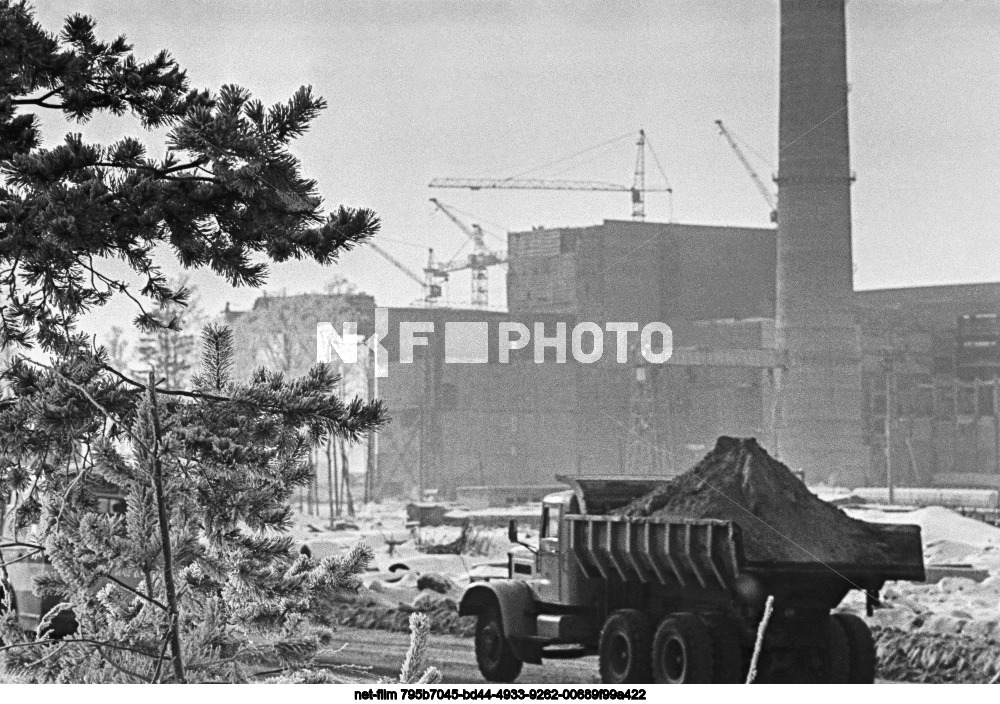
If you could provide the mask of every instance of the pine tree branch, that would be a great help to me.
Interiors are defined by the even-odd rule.
[[[122,420],[117,418],[101,405],[84,387],[70,379],[63,374],[57,369],[32,360],[28,360],[37,365],[50,370],[58,376],[65,382],[83,394],[89,402],[109,420],[118,425],[140,449],[147,453],[151,452],[149,447],[133,434]]]
[[[158,175],[160,180],[183,183],[190,182],[199,182],[219,184],[218,180],[214,178],[193,176],[177,177],[166,175]]]
[[[18,547],[24,547],[33,548],[37,550],[42,550],[46,549],[42,546],[34,544],[21,542],[10,542],[0,544],[0,549]]]
[[[124,674],[149,684],[153,681],[116,663],[106,654],[101,650],[101,646],[97,646],[97,650],[101,654],[103,661],[111,666],[115,669]]]
[[[87,644],[99,647],[106,647],[114,649],[133,653],[147,657],[156,658],[155,654],[143,650],[88,638],[65,638],[59,641],[51,640],[52,644]],[[0,652],[31,646],[38,647],[45,644],[46,640],[35,640],[26,642],[0,646]]]
[[[39,548],[38,550],[35,550],[27,554],[11,560],[0,563],[3,568],[31,558],[41,552],[45,552],[43,548]]]
[[[120,587],[154,605],[166,612],[168,610],[167,606],[150,596],[146,595],[131,587],[109,574],[103,574],[102,576]]]
[[[65,104],[57,104],[45,103],[43,98],[37,98],[35,99],[16,99],[10,101],[12,105],[33,105],[49,109],[62,109]]]
[[[52,658],[63,651],[65,648],[65,642],[58,647],[34,661],[24,666],[27,669],[38,665]]]
[[[129,291],[128,285],[122,282],[114,280],[98,271],[91,266],[89,266],[78,260],[78,264],[82,267],[88,270],[108,286],[109,293],[112,291],[117,291],[124,294],[134,302],[144,316],[148,314],[140,301]]]
[[[167,647],[171,639],[171,633],[174,631],[176,622],[172,616],[168,623],[168,627],[164,636],[159,655],[153,675],[152,680],[155,683],[160,683],[162,670],[162,665],[164,661]]]
[[[279,414],[288,414],[290,410],[280,405],[266,404],[246,399],[241,399],[195,391],[161,388],[157,386],[155,389],[156,393],[171,396],[185,397],[197,400],[227,403],[252,407],[261,411]],[[124,381],[139,389],[148,389],[147,385],[136,381],[107,365],[101,367],[116,375]]]
[[[35,98],[16,99],[10,101],[12,105],[31,104],[38,104],[40,100],[41,102],[63,91],[63,86],[61,86]]]
[[[167,177],[176,172],[192,169],[196,169],[208,162],[205,158],[166,168],[160,168],[152,165],[144,164],[131,164],[116,162],[107,162],[101,161],[83,165],[78,168],[92,168],[96,167],[105,168],[112,168],[130,170],[147,171],[158,177]],[[205,177],[190,176],[183,179],[170,179],[173,180],[183,180],[187,181],[194,180],[218,183],[218,179]]]

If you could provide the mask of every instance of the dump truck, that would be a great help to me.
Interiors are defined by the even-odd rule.
[[[657,683],[739,683],[745,680],[768,596],[773,597],[773,609],[759,653],[756,682],[873,683],[876,663],[875,641],[864,619],[851,613],[832,613],[851,589],[864,592],[869,616],[887,580],[923,581],[925,577],[919,526],[870,524],[894,558],[891,564],[752,561],[745,556],[739,522],[678,516],[635,517],[614,512],[663,483],[660,479],[558,478],[572,489],[547,496],[542,503],[537,545],[519,541],[518,525],[511,520],[509,539],[518,545],[508,552],[508,578],[470,584],[462,595],[459,614],[476,617],[475,654],[482,675],[490,682],[513,682],[525,663],[540,664],[547,659],[597,655],[601,681],[610,684]]]

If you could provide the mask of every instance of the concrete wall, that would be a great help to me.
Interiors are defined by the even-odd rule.
[[[585,228],[532,230],[508,235],[509,258],[508,293],[511,313],[556,312],[572,313],[589,320],[659,320],[671,323],[696,319],[774,317],[775,232],[769,229],[627,221],[606,221],[601,225]]]
[[[508,237],[508,269],[507,278],[508,306],[511,312],[573,313],[576,306],[575,253],[578,239],[588,228],[560,228],[556,229],[538,229],[526,232],[510,233]]]
[[[509,363],[498,360],[498,322],[519,319],[505,314],[453,309],[393,309],[389,311],[390,336],[385,342],[390,361],[388,378],[380,381],[379,394],[387,403],[394,420],[380,435],[379,478],[387,492],[411,493],[422,488],[439,490],[449,496],[457,486],[492,484],[552,484],[555,473],[574,473],[575,388],[572,369],[566,364],[534,364],[531,348],[512,352]],[[489,330],[489,358],[485,364],[447,362],[444,333],[447,322],[486,322]],[[412,364],[398,362],[398,321],[433,321],[434,332],[426,335],[429,345],[416,347]],[[541,315],[521,319],[529,328],[538,320],[550,327],[559,321],[574,323],[565,316]]]
[[[627,456],[632,435],[630,400],[635,391],[635,366],[617,364],[610,348],[603,362],[591,365],[531,362],[531,350],[512,353],[511,364],[498,363],[496,328],[500,321],[543,322],[550,334],[559,320],[572,329],[576,316],[551,314],[513,314],[451,309],[398,308],[389,310],[391,331],[401,320],[433,322],[440,333],[447,322],[488,322],[490,359],[486,364],[446,364],[440,339],[433,335],[429,347],[417,347],[413,364],[391,363],[389,378],[380,381],[380,396],[387,402],[393,422],[380,434],[380,474],[383,494],[415,491],[420,484],[448,492],[461,485],[506,484],[551,485],[557,473],[607,474],[629,471]],[[983,410],[976,421],[967,387],[955,396],[954,353],[955,318],[959,313],[986,312],[999,298],[988,295],[1000,286],[978,285],[859,293],[863,345],[864,392],[860,423],[866,449],[866,471],[857,484],[884,484],[884,358],[901,353],[909,366],[899,370],[892,471],[900,484],[943,483],[986,485],[997,482],[992,409]],[[768,449],[775,446],[773,375],[774,330],[772,318],[738,318],[725,301],[738,299],[739,286],[732,284],[712,302],[710,309],[727,317],[722,320],[679,320],[675,325],[675,358],[656,375],[654,424],[661,444],[664,474],[690,468],[721,434],[757,437]],[[362,332],[369,330],[375,313],[372,298],[315,296],[263,297],[251,311],[227,316],[236,334],[239,373],[244,376],[261,363],[274,368],[274,344],[291,336],[297,356],[289,373],[300,374],[315,362],[315,322],[359,319]],[[582,299],[580,305],[642,320],[668,308],[663,284],[649,296],[642,277],[656,277],[654,265],[642,265],[629,285],[594,275],[587,295],[605,294],[601,299]],[[638,245],[643,229],[623,228],[611,231]],[[725,269],[715,269],[707,278],[725,290]],[[392,359],[398,359],[398,341],[393,334],[384,342]],[[820,467],[805,467],[811,481],[827,479]],[[364,466],[363,452],[351,461],[356,470]],[[678,274],[695,278],[684,265]],[[583,259],[595,267],[597,256]],[[764,257],[759,246],[750,249]]]

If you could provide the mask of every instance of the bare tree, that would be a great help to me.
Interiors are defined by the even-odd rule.
[[[129,349],[130,345],[125,333],[124,329],[118,326],[112,326],[105,340],[104,346],[108,353],[108,360],[112,367],[119,370],[125,370],[132,356]]]
[[[187,383],[197,362],[198,333],[206,319],[196,295],[196,289],[190,285],[187,275],[173,279],[170,283],[173,290],[187,290],[190,294],[186,306],[171,300],[160,306],[158,314],[167,327],[142,335],[136,349],[136,355],[142,363],[154,369],[167,389],[179,389]]]

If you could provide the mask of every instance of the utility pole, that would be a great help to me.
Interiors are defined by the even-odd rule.
[[[374,499],[375,487],[377,480],[378,442],[378,430],[371,430],[367,439],[367,461],[364,492],[364,499],[365,503]],[[368,394],[369,402],[373,403],[378,397],[378,389],[377,368],[377,344],[370,352],[368,370]]]
[[[1000,375],[994,374],[992,388],[993,416],[994,444],[994,467],[996,475],[1000,475]]]
[[[885,444],[886,478],[888,493],[888,501],[890,505],[894,503],[894,488],[892,464],[892,413],[895,406],[895,380],[893,360],[891,356],[887,356],[885,360],[885,422],[884,426]]]
[[[980,402],[980,381],[977,375],[973,381],[973,464],[974,472],[979,472],[981,466],[979,434]]]
[[[427,416],[428,418],[427,406],[430,401],[429,376],[429,356],[425,351],[423,355],[424,393],[421,403],[420,412],[418,479],[418,501],[423,501],[424,497],[424,488],[425,466],[427,455],[427,450],[426,446],[429,434],[427,427]]]
[[[770,417],[772,436],[772,445],[771,452],[775,459],[781,460],[780,444],[781,404],[781,399],[780,395],[781,391],[783,368],[782,366],[776,366],[769,369],[769,379],[771,383],[770,387],[772,396],[771,401]]]

